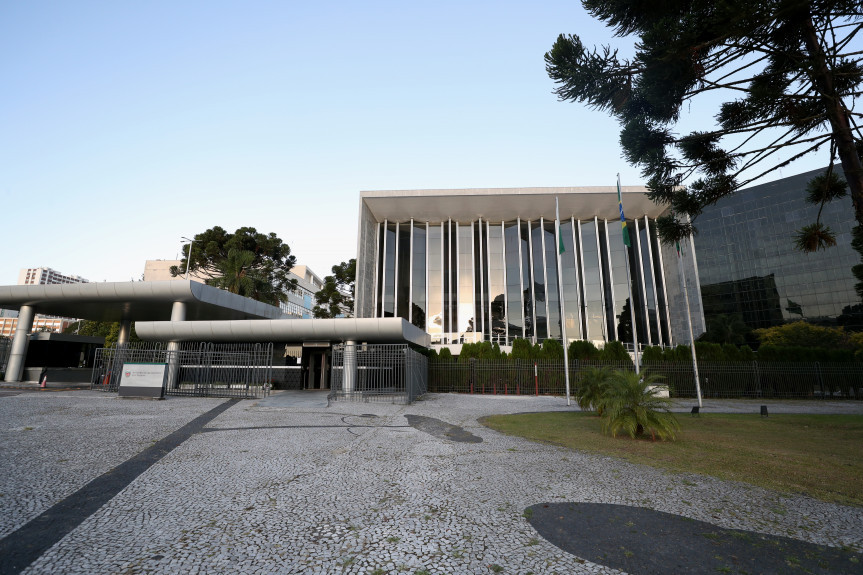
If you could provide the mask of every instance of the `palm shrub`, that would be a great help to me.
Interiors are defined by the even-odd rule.
[[[614,437],[622,430],[634,438],[648,432],[654,441],[658,435],[662,439],[674,439],[679,428],[677,420],[669,410],[672,399],[658,396],[659,391],[656,387],[659,377],[643,372],[639,374],[627,371],[616,371],[608,378],[602,398],[604,413],[603,430]]]
[[[581,410],[588,410],[593,409],[597,411],[598,415],[602,416],[603,412],[603,399],[605,394],[609,379],[612,375],[612,371],[606,367],[589,367],[582,372],[580,385],[576,391],[576,400]]]

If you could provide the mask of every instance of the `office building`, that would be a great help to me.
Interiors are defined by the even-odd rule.
[[[43,267],[38,268],[33,268],[21,269],[19,273],[18,285],[47,285],[60,284],[83,283],[88,283],[88,280],[79,276],[71,275],[66,275],[51,268]]]
[[[561,340],[564,326],[568,341],[583,339],[601,343],[612,340],[632,341],[628,286],[632,291],[639,344],[670,345],[690,340],[679,268],[685,270],[695,336],[704,331],[693,250],[680,261],[675,250],[659,244],[654,221],[664,210],[646,199],[644,187],[624,187],[622,197],[633,248],[624,248],[616,187],[444,190],[372,191],[361,193],[357,263],[356,317],[401,317],[428,332],[434,345],[457,345],[467,342],[492,341],[508,347],[516,337],[539,342],[549,338]],[[560,204],[560,243],[556,236],[556,198]],[[559,245],[564,246],[558,266]]]
[[[851,230],[857,224],[850,196],[836,200],[824,206],[820,218],[835,234],[837,245],[814,253],[805,253],[795,248],[795,236],[802,227],[816,221],[820,207],[806,202],[806,185],[821,169],[744,189],[706,209],[695,222],[697,228],[696,245],[704,312],[708,321],[719,315],[739,315],[751,329],[762,328],[799,320],[825,325],[842,325],[854,329],[863,329],[863,305],[855,290],[856,281],[850,269],[861,262],[861,256],[851,248]]]

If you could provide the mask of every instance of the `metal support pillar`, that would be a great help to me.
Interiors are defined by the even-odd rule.
[[[168,363],[167,386],[169,390],[178,387],[179,383],[178,379],[179,375],[180,361],[179,355],[180,347],[180,341],[170,341],[167,346],[168,356]],[[185,321],[187,308],[186,303],[177,301],[173,303],[171,317],[171,321]]]
[[[343,390],[346,395],[352,393],[356,390],[357,368],[357,345],[355,341],[347,341],[345,344],[343,358]]]
[[[132,322],[128,319],[123,319],[120,323],[120,328],[117,343],[119,345],[124,345],[129,343],[131,332]]]
[[[36,309],[32,306],[26,305],[20,307],[18,318],[17,328],[13,339],[12,346],[4,378],[6,382],[17,382],[21,381],[31,332]]]

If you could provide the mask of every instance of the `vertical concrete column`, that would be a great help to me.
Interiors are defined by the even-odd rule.
[[[180,365],[179,356],[180,345],[178,341],[170,341],[167,348],[168,354],[168,362],[167,389],[173,389],[179,386],[179,369]],[[185,321],[187,308],[186,303],[177,301],[173,303],[171,317],[171,321]]]
[[[355,341],[347,341],[344,348],[343,383],[343,389],[344,393],[352,393],[356,390],[357,368],[357,346]]]
[[[132,322],[128,319],[123,319],[120,323],[120,327],[117,344],[122,345],[128,344],[130,339]]]
[[[6,382],[17,382],[21,381],[31,332],[36,309],[32,306],[22,306],[19,311],[17,329],[14,336],[11,350],[4,378]]]

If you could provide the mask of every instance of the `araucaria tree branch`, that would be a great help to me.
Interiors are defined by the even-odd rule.
[[[554,91],[561,100],[581,102],[616,117],[621,125],[621,145],[624,157],[643,171],[651,199],[671,208],[657,226],[663,242],[674,242],[698,230],[692,223],[705,208],[747,184],[809,153],[825,152],[829,142],[839,160],[859,224],[863,224],[863,172],[860,133],[853,120],[863,78],[863,59],[859,45],[851,44],[863,26],[863,8],[858,0],[766,0],[759,2],[700,0],[675,0],[659,3],[633,3],[628,0],[582,0],[585,7],[595,17],[607,23],[616,36],[634,38],[636,51],[631,60],[623,59],[610,47],[588,50],[577,36],[560,36],[545,56],[546,70],[557,85]],[[714,122],[690,134],[676,135],[676,129],[690,102],[706,93],[727,95],[727,100],[719,106]],[[791,159],[779,159],[778,153],[788,149]]]

